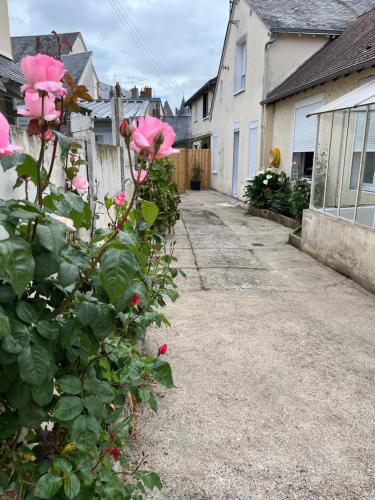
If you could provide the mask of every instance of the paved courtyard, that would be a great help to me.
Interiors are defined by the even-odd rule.
[[[159,412],[155,415],[145,408],[140,416],[137,450],[148,453],[149,468],[161,474],[165,489],[149,498],[162,499],[341,499],[375,499],[375,297],[349,280],[287,244],[289,230],[273,222],[249,216],[234,200],[212,191],[186,193],[183,197],[182,219],[176,229],[176,256],[188,275],[187,280],[181,280],[181,297],[177,303],[168,306],[166,313],[172,323],[172,328],[149,332],[146,348],[154,351],[162,342],[169,345],[168,359],[173,368],[176,389],[160,391]]]

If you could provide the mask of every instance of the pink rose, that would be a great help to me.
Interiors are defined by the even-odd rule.
[[[134,169],[132,169],[135,180],[140,183],[143,183],[146,179],[148,175],[148,173],[147,171],[142,169],[140,172]]]
[[[124,192],[120,192],[117,196],[115,200],[115,205],[118,207],[122,206],[125,203],[126,199],[126,194]]]
[[[51,140],[53,136],[53,132],[49,129],[44,132],[44,138],[45,142],[47,142]],[[38,136],[39,139],[42,140],[42,133],[39,133]]]
[[[9,133],[10,127],[8,122],[2,113],[0,111],[0,156],[9,156],[18,151],[22,151],[23,148],[9,143]]]
[[[155,158],[162,158],[179,152],[180,151],[172,148],[176,137],[172,127],[158,119],[150,116],[147,116],[138,118],[138,124],[136,120],[134,120],[131,125],[132,137],[131,148],[135,150],[137,154],[146,153],[150,162]]]
[[[138,304],[140,301],[140,297],[138,293],[135,293],[131,301],[131,304],[134,305],[138,305]]]
[[[38,54],[34,56],[29,55],[22,58],[20,65],[26,79],[27,83],[20,88],[24,92],[30,90],[42,90],[57,95],[64,95],[66,92],[61,81],[64,76],[66,71],[63,63],[50,56],[42,54]]]
[[[163,344],[165,345],[160,346],[158,351],[158,355],[165,355],[168,349],[168,348],[167,344]]]
[[[84,194],[88,191],[89,183],[84,177],[77,175],[72,179],[73,180],[68,182],[68,187],[76,191],[80,194]]]
[[[58,113],[55,107],[55,101],[54,97],[47,95],[42,99],[37,92],[32,92],[28,91],[30,92],[26,92],[24,100],[26,108],[22,108],[18,107],[18,114],[29,117],[30,120],[42,118],[46,121],[58,121]],[[43,107],[42,104],[42,100],[44,99]]]

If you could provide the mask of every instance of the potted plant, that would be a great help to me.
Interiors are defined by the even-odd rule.
[[[193,167],[192,171],[191,184],[191,190],[200,190],[201,184],[201,174],[202,170],[199,163],[196,162]]]

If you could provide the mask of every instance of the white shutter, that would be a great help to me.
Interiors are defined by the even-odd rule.
[[[248,178],[251,178],[255,176],[256,172],[257,148],[258,121],[250,122],[249,129],[249,139],[248,162]]]
[[[308,117],[306,115],[313,112],[322,105],[322,101],[318,101],[313,103],[304,105],[296,106],[295,113],[294,135],[293,152],[314,152],[316,145],[317,123],[317,116],[315,115]]]
[[[354,152],[362,152],[365,129],[366,117],[366,112],[362,111],[356,113],[356,125],[354,139]],[[370,111],[369,126],[367,146],[366,150],[369,152],[375,152],[375,113]]]

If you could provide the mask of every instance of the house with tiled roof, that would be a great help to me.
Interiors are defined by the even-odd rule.
[[[297,123],[295,133],[287,127],[289,118],[280,116],[279,131],[285,135],[283,144],[276,138],[274,124],[275,106],[269,99],[283,96],[283,88],[292,87],[296,71],[330,45],[362,14],[375,6],[375,0],[314,0],[232,0],[231,7],[210,115],[210,132],[212,136],[212,187],[225,193],[241,198],[248,179],[253,177],[259,169],[269,165],[270,150],[275,146],[281,149],[281,166],[290,174],[294,153],[310,153],[310,151],[297,151],[305,148],[310,133],[304,124],[300,128],[298,121],[304,112],[290,111],[292,121]],[[296,159],[304,163],[305,173],[311,173],[313,154],[307,154]],[[297,149],[290,145],[285,151],[283,145],[287,141],[297,144]]]
[[[9,28],[9,23],[7,2],[0,2],[0,110],[7,118],[10,123],[15,123],[17,113],[13,99],[21,97],[20,89],[21,85],[25,83],[24,77],[20,70],[19,66],[13,61]]]

